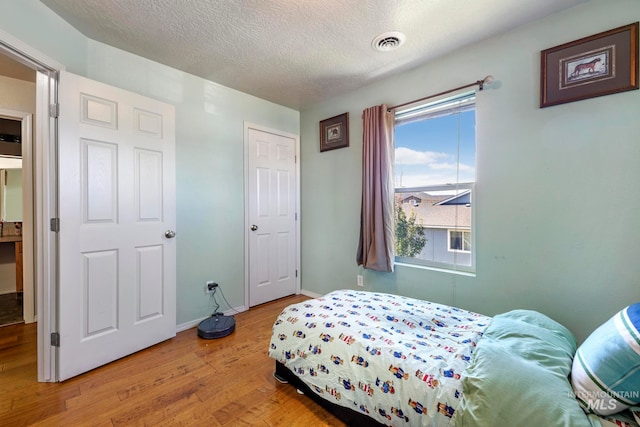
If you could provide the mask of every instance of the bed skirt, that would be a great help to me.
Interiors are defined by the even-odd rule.
[[[341,420],[348,426],[361,427],[383,427],[385,426],[370,417],[359,412],[333,403],[319,396],[314,392],[292,372],[280,362],[275,361],[275,375],[284,380],[301,391],[307,396]]]

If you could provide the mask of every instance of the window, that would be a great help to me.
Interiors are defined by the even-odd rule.
[[[471,252],[471,235],[470,231],[453,230],[449,230],[449,250],[452,251]]]
[[[474,265],[472,214],[475,178],[475,92],[468,92],[396,112],[395,123],[395,162],[396,262],[414,264],[456,270],[473,271]]]

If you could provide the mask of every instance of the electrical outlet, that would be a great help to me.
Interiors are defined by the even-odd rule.
[[[359,275],[361,274],[357,275],[357,286],[362,287],[364,286],[363,277],[363,275]]]
[[[215,288],[217,288],[219,285],[213,281],[207,281],[205,285],[205,293],[209,294],[214,292]]]

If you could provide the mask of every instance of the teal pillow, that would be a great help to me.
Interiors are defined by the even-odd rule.
[[[603,415],[613,414],[640,403],[640,303],[636,303],[623,309],[594,331],[577,350],[572,367],[571,381],[576,397],[585,411]]]

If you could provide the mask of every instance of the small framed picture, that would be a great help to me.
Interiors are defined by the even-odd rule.
[[[320,150],[321,152],[349,146],[349,113],[347,112],[331,118],[320,121]]]
[[[638,89],[638,22],[547,49],[541,52],[541,85],[540,108],[631,90]]]

